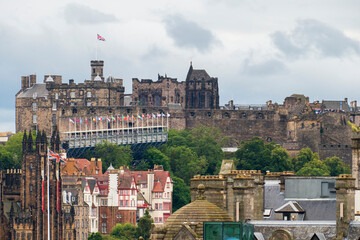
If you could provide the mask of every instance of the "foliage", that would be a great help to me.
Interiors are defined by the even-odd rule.
[[[0,169],[8,169],[15,168],[19,169],[22,167],[21,165],[23,150],[22,146],[23,138],[23,132],[19,132],[10,137],[10,138],[6,143],[4,146],[0,146]],[[36,131],[32,131],[32,137],[35,144],[36,135]]]
[[[101,158],[103,166],[103,170],[105,171],[109,167],[111,162],[115,169],[118,169],[119,167],[124,165],[129,166],[132,160],[133,160],[132,156],[132,152],[130,148],[130,145],[124,146],[120,146],[114,143],[110,143],[106,141],[103,141],[103,142],[96,145],[94,150],[90,152],[89,150],[86,154],[87,159],[94,157],[99,158]]]
[[[93,233],[88,236],[88,240],[102,240],[103,239],[101,234],[98,232],[97,233]]]
[[[168,157],[158,149],[154,147],[149,147],[151,148],[148,148],[145,154],[145,158],[148,160],[147,165],[149,165],[149,167],[151,167],[155,165],[162,165],[165,171],[171,171],[170,165],[170,161]]]
[[[293,168],[290,158],[286,150],[279,146],[273,143],[265,143],[265,141],[261,139],[256,137],[251,140],[252,141],[243,142],[240,147],[235,153],[235,157],[236,159],[235,163],[238,169],[253,170],[257,170],[277,172],[287,170],[292,170]]]
[[[126,224],[117,224],[112,230],[110,234],[112,236],[122,240],[131,240],[136,238],[137,236],[137,227],[129,223],[124,223]]]
[[[350,166],[344,163],[343,162],[339,157],[333,156],[335,157],[327,158],[324,162],[325,164],[328,168],[330,172],[330,176],[338,176],[341,174],[351,174],[351,171]]]
[[[191,199],[190,191],[189,187],[185,184],[184,180],[178,177],[173,176],[172,178],[173,182],[173,212],[174,212],[183,206],[189,203]]]
[[[170,161],[170,165],[171,169],[175,176],[182,178],[186,184],[190,185],[190,180],[194,175],[199,174],[204,174],[207,166],[206,160],[203,156],[199,158],[197,154],[189,148],[182,146],[176,147],[169,147],[164,150],[165,155],[169,157]]]
[[[150,237],[151,224],[153,223],[153,220],[150,215],[148,210],[146,210],[145,213],[145,215],[139,219],[137,231],[137,235],[143,237],[144,240],[148,240]]]
[[[355,124],[350,122],[349,120],[347,123],[350,127],[351,126],[352,131],[356,133],[360,133],[360,127]]]
[[[305,164],[311,161],[316,159],[319,160],[319,156],[317,153],[313,153],[311,149],[309,148],[304,148],[300,150],[298,155],[296,159],[294,159],[293,164],[294,164],[294,168],[295,172],[299,171],[300,169],[304,167]]]
[[[297,175],[302,176],[326,176],[330,175],[330,172],[328,166],[322,161],[318,159],[314,159],[304,165],[297,173]]]

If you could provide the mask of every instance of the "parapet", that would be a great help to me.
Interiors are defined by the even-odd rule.
[[[7,169],[6,172],[6,174],[21,174],[22,170],[20,169]]]
[[[221,175],[209,175],[203,176],[199,175],[195,175],[193,178],[193,180],[223,180],[223,176]]]
[[[356,179],[351,176],[353,175],[347,174],[342,174],[337,178],[336,179],[336,185],[335,189],[339,190],[340,189],[354,189],[355,187],[355,183]]]

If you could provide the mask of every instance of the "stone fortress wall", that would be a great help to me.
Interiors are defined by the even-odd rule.
[[[91,61],[91,79],[78,84],[71,80],[67,83],[62,83],[62,76],[46,75],[43,83],[36,83],[36,75],[25,76],[21,78],[21,89],[16,95],[16,131],[41,128],[50,133],[53,125],[58,125],[60,132],[69,131],[69,119],[83,119],[94,117],[113,117],[125,115],[134,116],[145,114],[160,113],[170,113],[169,122],[169,129],[192,129],[200,126],[219,127],[225,136],[230,136],[229,146],[236,147],[243,141],[258,137],[268,142],[274,141],[287,149],[292,156],[296,155],[301,148],[309,147],[314,151],[319,153],[321,159],[328,157],[337,156],[351,164],[351,127],[347,125],[348,121],[360,124],[356,102],[352,102],[350,107],[346,99],[338,101],[309,102],[309,98],[302,95],[295,94],[285,98],[283,104],[268,102],[262,105],[236,105],[231,101],[224,106],[219,106],[218,79],[211,77],[205,70],[193,69],[191,64],[185,81],[178,81],[177,79],[159,75],[157,81],[133,79],[132,103],[125,106],[123,80],[110,76],[105,78],[103,73],[104,61]]]

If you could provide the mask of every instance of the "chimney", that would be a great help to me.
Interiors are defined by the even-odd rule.
[[[29,77],[27,76],[22,76],[21,79],[21,89],[24,90],[28,88],[29,88]]]
[[[37,75],[33,74],[31,75],[30,76],[30,87],[34,86],[36,83],[36,76]]]
[[[336,180],[336,188],[335,186],[336,192],[336,239],[338,240],[347,239],[347,236],[349,228],[350,222],[354,220],[355,214],[355,179],[350,175],[340,175]]]
[[[355,136],[351,139],[352,143],[352,168],[351,166],[352,172],[352,177],[355,178],[355,187],[358,188],[359,188],[359,170],[360,152],[360,136]]]

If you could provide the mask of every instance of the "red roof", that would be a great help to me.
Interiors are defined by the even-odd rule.
[[[147,181],[147,175],[150,174],[154,174],[154,185],[153,192],[155,188],[155,186],[157,190],[155,191],[159,191],[162,192],[165,190],[166,182],[167,178],[171,176],[170,175],[168,171],[159,170],[149,171],[126,171],[125,169],[125,173],[129,173],[131,175],[135,178],[136,184],[148,184]],[[162,183],[158,186],[156,187],[156,181]]]
[[[163,187],[161,183],[162,182],[154,182],[154,187],[152,191],[153,192],[163,192],[164,190],[163,191]]]

